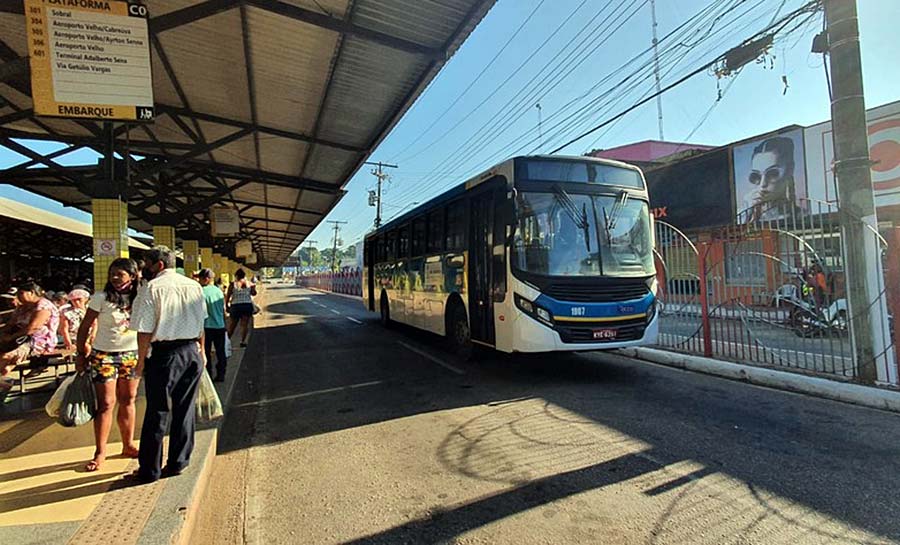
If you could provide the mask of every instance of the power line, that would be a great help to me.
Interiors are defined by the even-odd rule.
[[[558,60],[575,41],[579,39],[614,2],[610,0],[540,69],[538,73],[522,86],[509,102],[519,100],[511,106],[504,107],[496,113],[476,131],[475,136],[456,148],[449,156],[436,166],[434,170],[438,170],[456,157],[458,164],[465,162],[474,150],[478,150],[499,124],[506,122],[510,115],[517,115],[520,119],[533,100],[537,98],[549,88],[557,87],[579,65],[586,60],[587,56],[582,57],[580,61],[564,75],[560,77],[561,72],[570,67],[574,59],[576,59],[592,45],[587,43],[592,37],[596,40],[603,38],[604,43],[610,36],[595,30],[589,33],[570,51],[559,62]],[[615,15],[617,7],[596,27],[598,28],[608,22]],[[638,1],[634,0],[624,8],[623,13]],[[578,6],[563,24],[582,6]],[[543,74],[543,78],[534,85],[533,84]],[[501,85],[505,85],[515,72]],[[534,53],[526,61],[530,60]]]
[[[392,160],[396,160],[396,158],[404,153],[423,138],[446,114],[450,112],[461,99],[467,94],[494,63],[530,21],[546,0],[540,0],[526,18],[491,59],[462,92],[456,96],[452,103],[443,110],[417,137],[413,138],[407,146],[395,154]]]
[[[550,153],[556,153],[583,138],[595,132],[605,126],[626,115],[638,107],[644,104],[655,97],[657,93],[640,101],[618,114],[570,140]],[[659,94],[663,93],[683,83],[694,76],[713,67],[718,63],[724,59],[726,54],[721,54],[715,58],[669,85],[662,89]],[[782,29],[792,20],[806,12],[813,7],[818,7],[820,3],[819,0],[813,0],[782,19],[781,24]],[[743,42],[746,44],[770,31],[772,25]],[[771,30],[773,34],[778,30]]]
[[[480,146],[482,142],[482,140],[485,136],[490,135],[493,139],[494,135],[489,132],[494,129],[496,127],[502,122],[504,122],[508,120],[508,115],[506,115],[506,116],[495,122],[486,132],[485,129],[487,126],[487,124],[483,125],[481,131],[480,129],[478,133],[475,134],[482,134],[482,135],[481,139],[477,138],[473,140],[470,140],[470,144],[469,148],[470,153],[468,155],[462,154],[464,155],[460,155],[459,151],[465,149],[465,145],[458,148],[446,159],[437,166],[435,170],[446,164],[451,159],[454,157],[458,158],[457,159],[455,165],[450,167],[451,169],[456,167],[454,166],[457,165],[466,161],[472,156],[471,148],[478,146],[479,146],[476,150],[476,151],[480,149]],[[438,180],[436,180],[430,184],[426,184],[426,187],[421,188],[424,190],[434,185],[434,183]],[[545,76],[545,80],[555,75],[553,71]],[[605,35],[603,42],[607,40],[612,36],[610,35],[606,36]],[[497,113],[499,114],[495,115],[494,119],[497,119],[498,116],[502,115],[502,113]],[[576,68],[578,68],[576,64],[569,72],[569,73]],[[586,26],[582,28],[582,33],[588,26],[587,24]],[[525,85],[527,86],[523,86],[523,90],[528,88],[528,84]],[[557,78],[557,83],[561,82],[561,78]],[[584,41],[578,45],[582,46],[584,45]],[[555,60],[555,59],[556,58],[552,59],[550,64]],[[572,54],[570,53],[569,57],[571,58]],[[531,97],[526,97],[525,101],[526,100]],[[640,57],[643,53],[642,51],[642,54],[637,56]],[[608,77],[603,80],[609,79]],[[649,47],[648,49],[645,51],[649,51]],[[633,16],[634,11],[631,15]],[[562,66],[565,68],[565,65]],[[598,16],[600,15],[598,12]],[[558,58],[559,54],[557,54]],[[576,37],[574,38],[577,38],[577,34]],[[534,79],[533,77],[532,82]],[[487,123],[490,123],[490,119],[489,122]],[[572,104],[572,102],[569,103]],[[602,22],[601,25],[603,24]],[[580,31],[579,34],[581,33]],[[505,130],[507,129],[502,129]]]
[[[428,144],[425,148],[405,159],[407,161],[411,160],[429,149],[452,132],[470,117],[492,98],[541,51],[587,2],[587,0],[582,0],[579,4],[533,52],[502,82],[498,85],[478,104],[452,126]]]

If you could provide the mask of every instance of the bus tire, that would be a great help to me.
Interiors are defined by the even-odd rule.
[[[385,292],[382,292],[380,300],[380,320],[381,324],[385,327],[391,327],[391,323],[389,303],[387,295]]]
[[[451,307],[447,317],[447,338],[451,351],[463,360],[468,361],[472,359],[474,354],[474,348],[471,338],[471,334],[465,309],[461,304],[456,304]]]

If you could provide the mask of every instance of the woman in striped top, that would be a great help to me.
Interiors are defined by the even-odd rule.
[[[229,311],[230,321],[228,328],[228,334],[231,338],[240,322],[242,334],[240,346],[244,349],[247,345],[247,338],[252,324],[251,320],[255,310],[252,297],[256,295],[256,287],[246,278],[246,274],[241,268],[235,272],[235,279],[229,287],[226,296],[226,307]]]

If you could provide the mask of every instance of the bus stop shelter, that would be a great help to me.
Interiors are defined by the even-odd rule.
[[[197,265],[214,252],[236,264],[235,240],[250,240],[258,266],[279,266],[343,196],[346,183],[420,95],[492,6],[495,0],[446,0],[438,3],[415,0],[251,0],[154,1],[148,5],[147,31],[155,118],[149,123],[36,116],[25,14],[23,0],[0,0],[0,145],[24,157],[21,163],[0,171],[0,183],[11,184],[94,214],[94,237],[123,249],[126,228],[154,234],[155,242],[183,246],[186,269]],[[210,208],[221,205],[239,212],[240,233],[224,239],[210,236]],[[96,165],[62,166],[58,160],[65,154],[89,148],[104,157]],[[52,153],[38,153],[21,142],[26,139],[60,142],[68,146]]]

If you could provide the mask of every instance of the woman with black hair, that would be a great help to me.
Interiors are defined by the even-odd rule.
[[[0,374],[4,377],[15,366],[33,356],[51,353],[57,345],[57,332],[59,325],[59,310],[54,304],[45,298],[42,288],[33,282],[26,282],[18,287],[16,294],[19,305],[9,324],[3,328],[3,332],[0,336]],[[12,382],[3,378],[0,382],[0,394],[7,391],[12,387]]]
[[[94,427],[96,448],[93,459],[86,464],[85,471],[97,471],[106,458],[106,445],[111,428],[113,406],[118,402],[117,421],[123,444],[122,456],[134,458],[138,457],[138,449],[134,444],[133,438],[135,423],[135,402],[140,376],[136,373],[137,361],[137,334],[129,329],[132,304],[137,294],[139,275],[137,263],[132,259],[120,258],[112,262],[108,270],[108,280],[103,291],[95,294],[92,298],[78,332],[76,346],[78,354],[77,365],[79,372],[89,370],[97,393],[97,414],[94,419]],[[88,343],[88,338],[96,321],[96,333],[91,347]]]
[[[249,331],[252,327],[252,320],[255,310],[252,297],[257,295],[256,287],[246,278],[246,274],[241,268],[234,273],[234,280],[230,285],[226,294],[226,307],[231,315],[228,330],[229,339],[233,337],[238,324],[241,326],[241,338],[240,347],[246,348]]]

